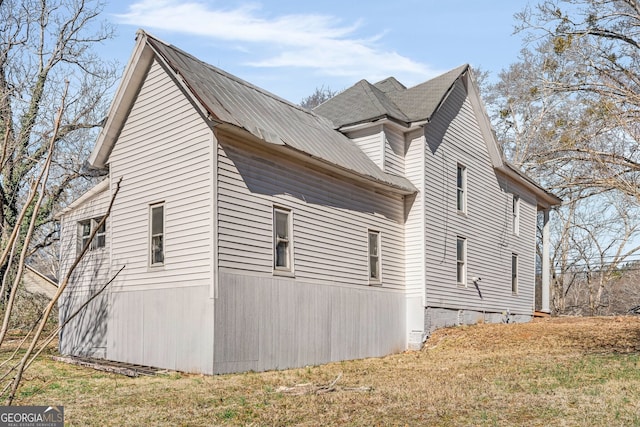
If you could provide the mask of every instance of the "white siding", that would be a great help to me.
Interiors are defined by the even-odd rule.
[[[124,265],[125,269],[111,287],[112,317],[109,321],[107,358],[180,370],[211,373],[213,368],[213,302],[211,298],[214,278],[213,259],[214,190],[213,179],[214,152],[212,131],[176,83],[158,63],[154,62],[151,67],[110,156],[110,172],[113,183],[122,177],[121,189],[112,212],[112,251],[112,267],[114,271]],[[149,206],[159,202],[164,202],[164,266],[149,267]]]
[[[426,263],[427,305],[432,307],[500,311],[509,310],[514,313],[531,313],[534,287],[535,219],[535,199],[525,193],[521,193],[521,236],[513,236],[511,221],[511,188],[499,180],[493,168],[475,116],[462,84],[458,83],[445,104],[426,128],[425,134],[427,142],[426,167],[426,238],[427,244]],[[467,238],[467,287],[456,286],[456,236]],[[456,169],[459,162],[467,168],[467,215],[456,212]],[[511,253],[518,253],[520,261],[520,293],[514,297],[511,291]],[[478,292],[470,278],[474,276],[482,277]]]
[[[384,170],[385,164],[385,155],[386,151],[383,128],[382,124],[377,126],[372,126],[365,129],[355,131],[347,134],[350,139],[355,142],[360,149],[381,169]]]
[[[405,270],[407,297],[407,332],[416,331],[422,331],[424,323],[425,268],[425,201],[424,197],[425,185],[425,141],[422,133],[407,134],[407,152],[405,160],[406,176],[416,187],[418,191],[416,195],[407,197],[405,203],[406,220],[405,225],[405,255],[406,259]]]
[[[384,160],[384,171],[393,174],[400,176],[405,176],[405,137],[403,132],[394,127],[384,126],[384,147],[385,151]]]
[[[382,286],[404,289],[404,255],[403,204],[401,197],[386,195],[321,174],[266,153],[255,154],[242,150],[229,140],[221,140],[219,152],[219,192],[218,205],[219,267],[225,269],[271,275],[273,270],[272,227],[272,210],[274,205],[291,209],[293,217],[293,254],[296,279],[326,283],[368,285],[368,259],[367,242],[369,229],[380,231],[382,247]]]
[[[123,178],[118,200],[113,209],[113,222],[118,225],[113,232],[113,269],[126,265],[122,278],[113,286],[117,290],[125,290],[188,286],[210,286],[213,276],[210,250],[212,234],[212,140],[211,131],[189,101],[158,63],[154,62],[110,157],[111,181]],[[149,205],[164,201],[165,227],[165,258],[164,267],[149,268]]]
[[[110,279],[110,268],[109,261],[111,220],[108,218],[106,225],[106,239],[104,248],[98,248],[88,251],[73,273],[66,289],[59,299],[59,316],[61,325]],[[60,351],[64,354],[75,354],[95,356],[104,356],[106,345],[106,318],[108,310],[108,299],[104,293],[88,305],[86,309],[67,325],[60,333]],[[78,228],[81,221],[102,217],[107,211],[110,200],[110,193],[107,188],[103,191],[98,193],[60,218],[60,240],[61,250],[59,276],[63,281],[80,251]]]

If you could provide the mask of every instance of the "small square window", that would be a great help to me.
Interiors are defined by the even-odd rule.
[[[106,222],[99,227],[98,226],[102,219],[103,218],[94,218],[92,219],[85,220],[78,222],[78,253],[80,253],[89,242],[92,232],[97,229],[96,233],[90,244],[89,250],[93,250],[103,248],[106,246]]]

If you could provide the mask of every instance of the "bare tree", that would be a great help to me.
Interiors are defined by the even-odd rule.
[[[0,276],[2,283],[0,298],[3,318],[0,330],[0,345],[4,344],[18,287],[28,258],[51,243],[55,233],[52,215],[56,209],[67,204],[80,191],[93,183],[83,164],[107,109],[112,87],[116,80],[115,65],[99,60],[92,50],[93,46],[112,36],[112,30],[109,24],[96,22],[104,5],[100,1],[68,0],[0,0]],[[19,363],[7,371],[3,377],[15,373],[2,394],[10,405],[24,372],[38,343],[46,322],[66,284],[64,280],[55,298],[49,302],[40,319],[40,323],[23,338],[32,340]],[[1,364],[6,365],[15,354]]]
[[[538,49],[539,60],[549,68],[556,68],[553,76],[545,81],[545,88],[557,94],[565,94],[575,101],[571,123],[576,126],[559,125],[565,144],[555,147],[557,156],[570,157],[573,163],[582,165],[581,173],[573,175],[573,181],[567,181],[567,185],[588,186],[606,191],[614,189],[639,198],[640,166],[640,71],[640,2],[633,0],[546,0],[533,7],[529,7],[517,16],[520,22],[519,29],[528,35],[528,40],[532,45],[549,47],[542,52]]]
[[[528,47],[523,50],[519,61],[500,73],[498,82],[487,87],[486,94],[497,135],[509,160],[533,176],[564,199],[564,204],[555,214],[553,265],[553,307],[555,312],[600,313],[606,310],[607,289],[617,276],[621,267],[638,249],[638,216],[634,214],[640,205],[637,113],[640,109],[637,84],[640,80],[637,65],[638,48],[632,41],[637,36],[638,8],[635,1],[566,0],[562,1],[545,1],[520,13],[521,30],[529,32]]]
[[[334,97],[338,92],[334,91],[327,87],[322,86],[315,89],[314,93],[306,97],[301,101],[299,105],[304,108],[308,109],[312,109],[330,99]]]
[[[116,66],[99,60],[92,50],[92,46],[112,36],[113,31],[107,23],[95,23],[103,7],[102,3],[80,0],[3,0],[0,4],[0,136],[0,249],[6,250],[12,231],[21,226],[20,213],[25,206],[29,187],[28,182],[36,179],[48,154],[52,154],[49,183],[42,194],[41,208],[35,226],[34,238],[29,253],[50,243],[55,230],[52,226],[52,212],[71,198],[70,190],[80,183],[79,178],[88,176],[82,169],[82,163],[94,138],[92,132],[99,127],[109,102],[109,92],[116,80]],[[49,150],[49,143],[52,136],[55,111],[65,89],[64,80],[69,80],[66,98],[54,144],[56,148],[53,154]],[[15,275],[15,267],[8,268],[9,256],[0,265],[0,272]],[[24,244],[24,229],[15,241],[18,252]]]

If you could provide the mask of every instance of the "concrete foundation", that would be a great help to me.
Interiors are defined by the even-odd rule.
[[[511,313],[507,311],[503,312],[485,312],[472,310],[458,309],[451,309],[432,307],[425,308],[425,330],[430,334],[434,331],[441,328],[455,326],[476,324],[481,322],[490,323],[521,323],[530,321],[533,317],[531,314],[521,314]]]

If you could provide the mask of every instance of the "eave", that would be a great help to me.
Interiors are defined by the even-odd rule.
[[[496,172],[506,177],[511,180],[519,183],[532,192],[536,197],[538,210],[544,210],[549,209],[562,203],[563,200],[543,188],[521,172],[519,171],[513,166],[505,162],[501,167],[495,167]]]
[[[105,167],[112,150],[125,122],[127,117],[154,58],[154,53],[146,44],[143,32],[138,31],[136,38],[136,45],[124,71],[123,76],[110,107],[107,118],[99,135],[93,150],[89,156],[88,163],[92,168],[101,169]]]
[[[298,150],[290,146],[275,142],[271,143],[266,139],[261,139],[244,129],[227,123],[217,123],[214,128],[214,132],[216,132],[218,137],[230,137],[238,142],[248,144],[254,149],[263,150],[280,153],[291,159],[299,162],[310,168],[329,175],[352,181],[384,193],[389,193],[403,196],[417,193],[418,189],[409,181],[405,178],[387,174],[391,178],[396,178],[397,183],[382,181],[370,176],[361,174],[347,168],[344,168],[318,157],[313,156],[308,153]]]

